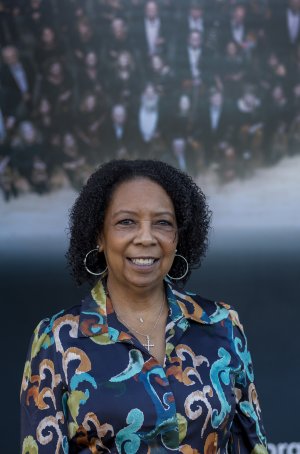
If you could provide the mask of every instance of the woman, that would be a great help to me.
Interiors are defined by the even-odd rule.
[[[48,453],[105,452],[130,454],[137,453],[267,453],[265,437],[260,414],[260,409],[253,381],[253,370],[245,336],[236,312],[224,303],[215,303],[177,288],[171,282],[186,282],[192,268],[199,264],[206,248],[210,216],[203,193],[188,176],[163,162],[137,160],[133,161],[113,161],[103,165],[92,175],[81,192],[71,212],[71,236],[68,257],[77,283],[91,282],[94,286],[91,293],[82,303],[41,322],[34,332],[22,384],[22,453]]]

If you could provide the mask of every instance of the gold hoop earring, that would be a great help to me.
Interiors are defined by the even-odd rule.
[[[187,261],[185,257],[179,254],[176,254],[175,252],[174,260],[175,258],[175,257],[179,257],[184,260],[186,267],[186,269],[183,275],[179,277],[173,277],[168,274],[167,273],[167,277],[173,280],[180,280],[184,278],[187,274],[189,270],[189,266]],[[178,250],[174,251],[177,252],[177,251]]]
[[[86,255],[83,262],[84,262],[84,266],[87,272],[95,276],[99,276],[102,275],[107,272],[107,265],[106,268],[104,270],[98,273],[96,273],[90,270],[87,265],[87,259],[90,254],[96,251],[99,253],[99,245],[97,245],[97,247],[89,251]]]

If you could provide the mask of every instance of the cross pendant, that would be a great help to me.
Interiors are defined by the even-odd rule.
[[[146,344],[142,344],[148,351],[149,353],[150,349],[150,348],[155,347],[153,346],[155,345],[150,343],[150,338],[147,334],[146,339],[147,337],[147,342]]]

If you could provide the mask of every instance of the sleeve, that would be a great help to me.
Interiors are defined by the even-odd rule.
[[[232,454],[268,454],[266,436],[262,421],[261,410],[254,381],[254,377],[253,366],[250,353],[248,349],[248,345],[244,330],[235,311],[229,310],[232,323],[232,337],[233,345],[239,364],[235,378],[234,389],[236,401],[236,408],[231,429],[231,433],[228,452]]]
[[[54,338],[51,327],[52,321],[46,318],[40,322],[34,332],[30,343],[22,381],[20,401],[21,407],[21,454],[62,454],[68,452],[68,445],[66,415],[64,409],[65,386],[63,382],[63,376],[61,372],[61,354],[56,350]]]

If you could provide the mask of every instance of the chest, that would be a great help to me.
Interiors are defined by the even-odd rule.
[[[220,443],[226,445],[235,408],[234,382],[240,366],[230,344],[225,337],[212,335],[209,329],[202,328],[197,325],[180,334],[170,331],[163,340],[155,336],[151,337],[152,344],[158,343],[155,358],[147,352],[147,348],[139,348],[139,343],[130,344],[125,342],[111,345],[99,345],[90,338],[81,339],[82,364],[86,363],[86,370],[78,374],[78,363],[69,364],[67,371],[69,386],[67,405],[69,426],[72,430],[70,437],[76,441],[79,427],[87,427],[87,437],[102,433],[102,442],[108,449],[111,443],[118,447],[116,452],[122,452],[122,445],[128,439],[135,440],[137,449],[129,452],[147,453],[149,446],[163,446],[166,452],[177,451],[183,440],[201,451],[209,434],[217,434]],[[164,368],[161,360],[166,352]]]
[[[150,331],[148,335],[142,335],[135,332],[135,337],[138,339],[142,346],[146,348],[149,352],[153,358],[155,358],[160,365],[163,366],[165,359],[166,346],[165,343],[165,334],[163,330],[158,329],[154,332]]]

